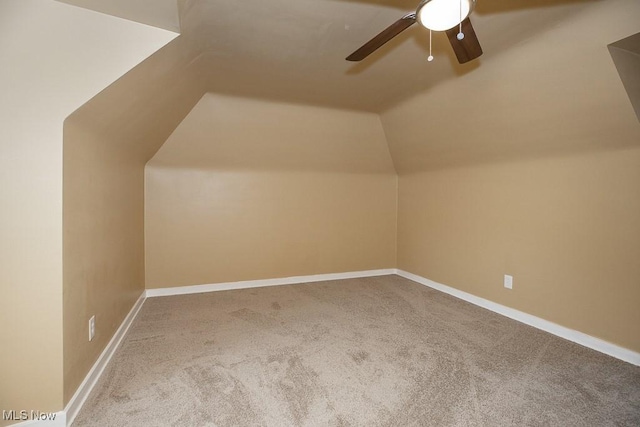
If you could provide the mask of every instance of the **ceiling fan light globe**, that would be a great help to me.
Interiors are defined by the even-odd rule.
[[[434,31],[444,31],[456,26],[470,14],[472,9],[475,4],[475,0],[422,0],[418,6],[416,13],[416,17],[419,23],[425,27]]]

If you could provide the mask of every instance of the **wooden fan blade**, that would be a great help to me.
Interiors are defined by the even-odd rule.
[[[464,40],[458,40],[457,36],[459,32],[459,25],[446,31],[447,36],[460,64],[463,64],[477,58],[482,55],[483,52],[470,20],[468,17],[462,23],[462,31],[464,35]]]
[[[361,61],[386,43],[416,22],[416,14],[413,12],[404,16],[384,30],[346,58],[349,61]]]

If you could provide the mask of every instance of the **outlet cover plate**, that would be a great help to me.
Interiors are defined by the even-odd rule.
[[[513,277],[510,275],[504,275],[504,287],[508,289],[512,289],[513,285]]]
[[[95,335],[95,315],[89,319],[89,341],[92,341]]]

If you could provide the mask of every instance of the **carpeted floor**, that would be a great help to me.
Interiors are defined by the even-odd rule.
[[[380,277],[147,299],[131,329],[75,421],[74,426],[472,426],[538,425],[573,426],[640,425],[640,367],[633,366],[458,300],[397,276]]]

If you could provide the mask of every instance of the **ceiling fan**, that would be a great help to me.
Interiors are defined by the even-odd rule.
[[[403,31],[413,25],[416,21],[428,29],[435,31],[445,31],[458,60],[462,64],[475,59],[482,55],[482,50],[468,15],[472,12],[477,0],[421,0],[417,7],[416,11],[407,14],[385,29],[346,58],[349,61],[361,61]],[[430,60],[434,57],[430,56]]]

